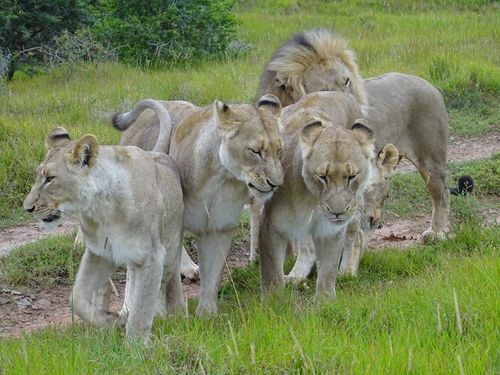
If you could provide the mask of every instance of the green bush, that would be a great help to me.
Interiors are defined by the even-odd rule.
[[[88,4],[86,0],[5,0],[0,2],[0,51],[5,60],[8,55],[8,67],[3,73],[11,80],[16,70],[29,59],[31,61],[38,56],[38,49],[43,45],[52,41],[54,37],[64,30],[72,32],[90,21],[88,10]]]
[[[129,0],[111,0],[103,2],[98,14],[98,20],[94,28],[94,33],[104,44],[108,44],[118,55],[121,60],[145,65],[156,64],[161,60],[185,60],[202,57],[225,54],[235,34],[236,20],[231,12],[234,3],[226,0],[187,0],[183,1],[171,0],[151,0],[140,2]]]

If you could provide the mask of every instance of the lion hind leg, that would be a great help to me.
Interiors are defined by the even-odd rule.
[[[177,314],[187,316],[187,305],[182,286],[178,262],[172,262],[164,266],[162,281],[162,289],[160,292],[164,295],[165,301],[165,313],[169,316]],[[174,247],[169,250],[173,253],[178,252],[178,248]],[[185,252],[184,248],[181,244],[182,252]]]
[[[427,186],[433,201],[433,208],[430,228],[422,234],[422,238],[423,242],[432,242],[446,238],[446,236],[449,230],[448,222],[449,204],[449,192],[444,183],[444,176],[434,175],[431,173]]]
[[[139,266],[133,265],[129,266],[129,271],[133,271],[130,276],[133,280],[130,292],[130,304],[127,306],[128,310],[128,315],[126,323],[126,333],[129,338],[143,337],[146,341],[150,333],[155,312],[155,308],[157,301],[163,270],[163,263],[153,258],[148,260]]]
[[[431,223],[430,227],[422,233],[422,240],[424,243],[429,242],[433,242],[437,240],[441,240],[445,238],[449,230],[448,215],[450,207],[449,196],[449,191],[446,187],[445,182],[446,173],[444,168],[441,168],[437,167],[430,168],[428,171],[423,168],[419,168],[420,173],[425,182],[433,203]]]

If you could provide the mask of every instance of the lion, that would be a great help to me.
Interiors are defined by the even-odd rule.
[[[261,79],[257,96],[265,92],[276,95],[284,105],[295,102],[308,93],[320,91],[338,91],[354,95],[362,107],[364,116],[371,124],[376,134],[376,149],[386,143],[394,143],[402,157],[409,159],[416,167],[429,190],[433,204],[432,217],[430,227],[421,235],[424,242],[445,238],[448,231],[449,193],[445,185],[447,152],[448,116],[442,96],[438,90],[428,82],[418,77],[399,73],[390,73],[370,79],[362,80],[358,71],[353,52],[347,47],[347,42],[336,34],[327,30],[317,29],[299,34],[279,48],[266,66]],[[326,110],[331,103],[324,103]]]
[[[374,157],[375,135],[368,121],[357,117],[362,114],[361,109],[354,97],[338,92],[312,94],[304,97],[297,104],[284,108],[281,120],[283,143],[283,154],[281,160],[285,177],[283,184],[264,205],[259,224],[259,250],[261,269],[261,284],[264,294],[285,284],[283,268],[287,243],[296,240],[303,244],[310,237],[314,245],[317,260],[318,276],[316,286],[316,298],[335,295],[335,283],[339,263],[345,243],[346,230],[350,223],[359,218],[363,209],[363,195],[370,181],[372,170],[372,161]],[[317,96],[330,96],[330,112],[337,115],[331,116],[313,106],[308,107],[307,103],[318,102]]]
[[[157,151],[169,143],[170,133],[170,119],[167,111],[154,100],[146,100],[140,103],[154,109],[160,116],[160,128],[158,140],[152,152],[146,152],[136,147],[110,146],[99,145],[95,135],[85,135],[77,140],[71,140],[65,128],[55,128],[46,138],[47,155],[37,169],[35,183],[24,201],[24,208],[41,218],[43,223],[54,226],[63,216],[78,217],[85,242],[85,250],[72,291],[70,302],[74,312],[81,318],[98,326],[125,325],[127,338],[149,337],[162,277],[166,285],[167,308],[172,312],[186,313],[186,304],[182,290],[179,268],[181,254],[183,215],[184,209],[180,176],[174,161],[167,155]],[[127,316],[121,316],[109,310],[109,294],[104,293],[104,301],[98,302],[99,292],[110,288],[108,281],[118,266],[127,266],[130,277]]]
[[[114,120],[112,122],[116,129],[124,132],[120,140],[120,145],[134,145],[144,150],[149,151],[153,149],[158,138],[159,130],[158,118],[154,111],[148,107],[138,105],[126,115],[130,125],[133,122],[134,126],[121,128],[122,124],[118,121]],[[169,113],[173,127],[183,119],[200,109],[201,108],[189,102],[180,100],[168,101],[157,100]],[[192,260],[186,251],[183,246],[182,252],[180,270],[183,276],[191,280],[196,280],[199,275],[199,267]],[[169,145],[162,148],[163,151],[168,153]],[[162,316],[161,308],[159,312]]]
[[[394,172],[399,160],[399,154],[395,146],[387,143],[372,161],[372,174],[366,189],[363,194],[363,203],[362,214],[354,218],[347,226],[345,242],[341,258],[339,269],[339,273],[344,274],[357,275],[360,260],[363,253],[367,246],[370,233],[373,229],[381,226],[382,206],[389,193],[389,188],[390,178]],[[297,283],[306,279],[309,275],[316,261],[314,246],[310,238],[303,243],[295,244],[297,251],[297,257],[293,267],[286,277],[286,281]]]
[[[227,104],[217,100],[211,105],[197,110],[183,119],[175,126],[169,152],[179,168],[184,197],[185,210],[184,215],[184,229],[198,237],[198,242],[201,288],[199,304],[196,310],[197,315],[217,314],[217,296],[223,270],[232,239],[239,225],[239,219],[248,193],[259,199],[269,199],[283,182],[283,172],[279,158],[281,152],[282,144],[279,134],[278,122],[281,112],[281,104],[274,95],[264,95],[255,105],[245,104]],[[123,130],[135,127],[136,116],[130,116],[133,111],[115,115],[113,121],[116,128]],[[144,131],[139,138],[148,137]]]

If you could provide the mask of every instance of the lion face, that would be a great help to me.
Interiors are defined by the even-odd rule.
[[[336,91],[345,93],[355,95],[352,82],[357,78],[353,76],[353,72],[348,69],[345,64],[339,61],[332,61],[328,64],[314,64],[305,69],[303,76],[303,86],[305,94],[322,91]]]
[[[26,210],[35,214],[48,227],[54,227],[64,214],[74,215],[81,207],[89,204],[81,192],[81,187],[87,183],[85,178],[88,174],[89,170],[94,164],[97,157],[98,147],[97,141],[93,135],[83,136],[79,141],[71,141],[67,131],[63,128],[56,128],[47,136],[46,141],[47,154],[43,162],[37,167],[35,182],[25,199],[23,205]]]
[[[391,144],[386,144],[373,161],[373,169],[372,177],[364,195],[364,210],[366,219],[368,220],[371,228],[381,228],[381,222],[382,210],[385,199],[389,196],[390,179],[399,161],[399,153],[396,147]]]
[[[366,120],[358,119],[349,130],[341,127],[329,126],[317,120],[305,125],[301,133],[301,147],[303,163],[302,176],[308,189],[319,200],[318,211],[332,223],[339,226],[347,224],[362,207],[362,195],[370,178],[372,168],[370,160],[373,154],[374,135]]]
[[[227,105],[217,101],[215,105],[216,120],[221,140],[221,146],[219,150],[219,156],[222,163],[236,178],[247,185],[251,194],[258,198],[268,199],[272,194],[283,182],[283,170],[279,159],[281,154],[282,144],[278,130],[278,121],[281,111],[281,107],[278,99],[271,95],[265,95],[259,102],[256,107],[249,105]]]

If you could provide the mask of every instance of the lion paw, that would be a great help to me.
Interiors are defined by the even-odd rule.
[[[428,229],[422,233],[422,243],[426,244],[435,243],[435,242],[443,240],[447,238],[447,233],[444,231],[435,231],[431,228]]]
[[[181,273],[183,277],[188,279],[192,281],[195,281],[199,279],[199,266],[195,265],[191,266],[193,267],[183,268],[181,269]]]

